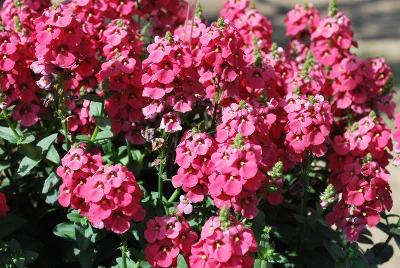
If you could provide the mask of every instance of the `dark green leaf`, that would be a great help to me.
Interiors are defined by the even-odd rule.
[[[377,229],[378,228],[382,231],[387,234],[391,233],[390,232],[389,228],[384,224],[381,222],[377,225]]]
[[[394,253],[393,248],[391,245],[383,243],[379,243],[374,245],[371,249],[367,250],[366,254],[367,258],[375,264],[382,264],[390,260]]]
[[[105,130],[111,130],[112,126],[111,120],[107,118],[101,117],[99,117],[95,119],[96,123],[96,124],[100,129]]]
[[[10,142],[10,143],[14,143],[14,144],[18,143],[18,138],[16,137],[15,136],[10,128],[6,127],[4,127],[0,126],[0,138],[4,139]]]
[[[20,177],[24,177],[25,176],[36,166],[42,161],[39,158],[38,160],[29,158],[30,157],[25,156],[20,163],[17,173]]]
[[[35,136],[31,135],[27,135],[29,136],[23,137],[20,141],[19,139],[18,144],[28,144],[34,141],[35,140]]]
[[[61,161],[60,157],[54,145],[51,145],[49,150],[48,151],[46,155],[46,159],[56,164],[59,164]]]
[[[76,232],[75,227],[73,223],[60,223],[53,229],[53,233],[58,236],[62,238],[64,238],[71,241],[75,241],[76,239]]]
[[[44,152],[47,151],[54,142],[59,134],[55,133],[53,134],[52,134],[39,141],[37,144],[37,146],[41,148],[43,153]]]
[[[104,130],[100,132],[99,132],[97,136],[96,137],[95,141],[103,140],[105,139],[109,139],[113,137],[113,132],[109,130]]]
[[[60,180],[54,172],[52,172],[47,178],[44,183],[43,185],[42,192],[43,194],[47,194],[50,191],[56,186],[59,184]]]
[[[370,239],[370,238],[365,235],[360,235],[358,240],[357,241],[357,242],[365,244],[371,244],[371,245],[375,243]]]

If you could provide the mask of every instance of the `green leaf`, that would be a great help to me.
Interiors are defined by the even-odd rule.
[[[95,250],[94,252],[93,248],[85,249],[83,250],[79,248],[74,248],[73,251],[74,255],[78,258],[80,265],[80,267],[85,268],[89,268],[93,267],[93,263],[95,258]]]
[[[385,233],[388,234],[390,233],[390,231],[389,227],[384,224],[381,222],[376,226],[376,227]]]
[[[126,261],[127,267],[131,268],[138,267],[142,268],[145,266],[136,266],[136,263],[128,257],[127,257]],[[122,258],[120,257],[119,256],[116,260],[116,265],[115,265],[110,268],[122,268]]]
[[[34,141],[35,140],[35,136],[31,135],[27,135],[29,136],[23,137],[20,141],[19,139],[18,144],[28,144]]]
[[[111,130],[112,126],[112,123],[110,119],[103,117],[99,117],[95,119],[96,125],[102,130]]]
[[[85,142],[90,141],[90,137],[87,135],[77,135],[75,138],[76,141],[81,142]]]
[[[42,192],[44,194],[46,194],[59,184],[60,180],[54,172],[52,172],[46,179],[43,185]]]
[[[390,233],[400,236],[400,229],[396,228],[391,228],[390,231]]]
[[[76,232],[75,227],[73,223],[61,223],[54,227],[53,232],[55,235],[66,239],[71,241],[75,241],[76,239]]]
[[[131,150],[131,153],[133,160],[139,163],[142,163],[145,155],[139,150]]]
[[[91,101],[90,104],[89,111],[91,116],[96,117],[101,117],[102,111],[102,103],[100,102],[95,101]]]
[[[370,238],[363,234],[361,235],[360,235],[358,240],[356,241],[359,243],[367,244],[371,244],[371,245],[375,243],[370,239]]]
[[[55,205],[55,204],[58,200],[59,194],[59,190],[57,186],[56,188],[55,188],[46,195],[45,201],[46,203],[51,205]]]
[[[273,267],[269,265],[267,261],[258,259],[256,259],[254,263],[254,266],[252,267],[257,268],[266,268]]]
[[[59,164],[61,161],[60,157],[54,145],[51,145],[49,150],[48,151],[46,155],[46,159],[56,164]]]
[[[7,161],[0,161],[0,172],[2,172],[7,169],[11,166],[9,162]]]
[[[25,156],[20,163],[17,173],[20,177],[24,177],[25,176],[36,166],[41,162],[41,159],[33,159],[26,156]]]
[[[18,142],[18,138],[16,137],[15,136],[10,128],[6,127],[4,127],[0,126],[0,138],[1,138],[10,142],[11,143],[17,144]]]
[[[58,136],[57,132],[44,138],[37,143],[37,146],[41,148],[43,153],[44,152],[47,151],[54,142]]]
[[[184,257],[182,256],[184,255],[179,254],[177,262],[177,268],[188,268],[188,266]]]
[[[108,139],[112,138],[114,134],[113,133],[112,131],[108,130],[104,130],[100,132],[99,132],[97,136],[96,137],[95,141],[104,140],[104,139]]]
[[[365,255],[368,260],[372,260],[373,264],[382,264],[390,260],[394,253],[393,248],[391,245],[383,243],[377,243],[379,244],[375,244],[372,248],[367,250],[365,254]]]
[[[83,218],[79,213],[78,211],[74,210],[73,210],[67,214],[67,217],[71,222],[80,224],[81,223],[81,219]]]
[[[26,222],[26,220],[20,217],[10,214],[0,219],[0,240],[1,240],[5,237],[11,234],[22,227]]]

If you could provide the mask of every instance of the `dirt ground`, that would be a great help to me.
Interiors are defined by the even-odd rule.
[[[338,0],[339,8],[347,14],[352,19],[352,27],[356,37],[359,42],[359,54],[364,57],[373,56],[378,56],[385,57],[388,62],[392,66],[395,77],[395,87],[399,90],[400,70],[400,0]],[[255,0],[257,8],[265,14],[272,22],[274,26],[273,40],[279,43],[285,42],[284,30],[284,18],[287,11],[296,3],[302,1],[276,0]],[[390,168],[391,175],[391,184],[393,191],[394,206],[391,212],[393,213],[400,214],[400,167],[396,168],[392,166]],[[217,18],[224,0],[200,0],[204,10],[204,14],[209,18]],[[400,251],[393,240],[392,245],[394,249],[394,255],[390,262],[380,266],[386,268],[400,268]],[[387,236],[377,229],[372,230],[375,242],[384,242]],[[314,5],[325,12],[329,1],[323,0],[314,0]],[[396,111],[400,113],[400,97],[398,93],[395,98],[399,106]]]

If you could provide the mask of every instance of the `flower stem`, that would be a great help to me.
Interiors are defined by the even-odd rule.
[[[91,142],[95,141],[96,138],[99,132],[99,128],[97,125],[94,130],[90,139],[90,141],[93,141]]]
[[[218,104],[216,101],[213,109],[213,114],[211,124],[211,130],[214,130],[216,126],[216,120],[218,108]]]
[[[127,252],[127,236],[123,235],[122,236],[121,238],[122,242],[121,252],[122,264],[122,268],[127,268],[127,262],[126,258]]]
[[[90,139],[91,142],[94,142],[95,141],[100,130],[100,129],[97,124],[96,124],[95,128]],[[100,116],[103,117],[104,109],[104,105],[102,102],[101,107]]]
[[[63,131],[65,139],[65,143],[67,150],[67,152],[70,148],[69,135],[68,126],[68,122],[66,118],[64,118],[63,120],[62,118],[62,123]]]
[[[163,192],[163,177],[165,165],[165,154],[163,150],[162,149],[159,159],[160,161],[158,169],[158,199],[160,204],[162,204]]]
[[[177,188],[173,193],[170,198],[169,198],[167,202],[168,204],[172,204],[176,199],[179,195],[180,193],[180,188]]]
[[[18,141],[19,139],[20,141],[21,137],[17,131],[16,130],[16,129],[6,113],[3,110],[2,112],[3,118],[4,118],[9,127],[13,133],[13,134]]]

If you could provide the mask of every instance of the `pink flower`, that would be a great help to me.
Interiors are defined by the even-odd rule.
[[[180,197],[180,201],[177,207],[178,211],[181,213],[188,215],[188,214],[192,213],[193,209],[193,207],[190,200],[184,195],[181,195]]]
[[[166,113],[162,118],[160,125],[160,129],[165,129],[166,132],[170,132],[171,133],[176,132],[182,130],[182,128],[180,120],[177,114],[173,113]]]
[[[179,248],[175,245],[173,244],[171,240],[167,239],[163,239],[165,240],[161,240],[156,243],[150,244],[146,247],[145,252],[146,258],[153,267],[170,267],[173,265],[176,258],[179,254]]]
[[[161,240],[165,238],[165,231],[166,231],[164,219],[160,217],[156,217],[155,219],[150,219],[146,224],[146,229],[144,233],[144,235],[146,239],[149,243],[153,243],[157,240]]]

